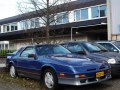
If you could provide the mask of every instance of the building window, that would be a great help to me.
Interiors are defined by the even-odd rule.
[[[105,9],[107,9],[106,5],[102,5],[101,7],[100,5],[100,17],[102,17],[106,16],[107,10]]]
[[[51,15],[50,18],[50,25],[54,25],[56,20],[55,21],[54,15]]]
[[[58,13],[60,14],[57,14],[57,23],[60,24],[62,23],[62,13]]]
[[[20,22],[21,29],[28,29],[29,27],[28,20],[25,20]]]
[[[65,13],[63,13],[63,23],[68,23],[69,21],[69,15],[68,17],[69,13],[67,12]]]
[[[88,8],[86,9],[81,9],[81,20],[88,19]]]
[[[99,10],[98,5],[97,7],[93,7],[91,8],[92,12],[92,18],[96,18],[99,17]]]
[[[6,24],[7,25],[3,25],[3,32],[9,32],[10,31],[9,27],[9,23],[8,25]]]
[[[31,19],[30,22],[30,27],[33,28],[34,28],[34,19]]]
[[[75,10],[74,13],[75,21],[79,21],[80,19],[80,10]]]
[[[39,18],[35,18],[34,21],[35,19],[35,27],[40,27],[40,25]]]
[[[64,24],[69,22],[69,13],[67,12],[63,12],[65,13],[59,13],[57,16],[57,23],[60,24]]]
[[[4,50],[4,44],[1,44],[1,49]]]
[[[30,21],[30,28],[36,28],[40,27],[40,23],[39,18],[32,18]]]
[[[107,9],[106,5],[102,5],[100,6],[93,7],[91,8],[92,14],[92,18],[105,17],[107,13]]]
[[[9,44],[8,43],[0,42],[0,50],[9,49]]]
[[[17,27],[17,23],[12,23],[10,24],[11,28],[11,31],[14,31],[18,29]]]
[[[5,25],[3,25],[3,32],[7,32],[5,30]]]
[[[39,17],[39,22],[40,26],[45,26],[46,17],[45,19],[45,17],[41,17],[40,19]],[[44,22],[44,20],[45,20],[45,21]]]
[[[15,30],[14,29],[14,26],[11,26],[11,31]]]
[[[5,44],[5,49],[8,49],[8,44]]]
[[[7,27],[7,32],[9,32],[9,24]]]
[[[18,28],[19,27],[15,26],[15,30],[18,30]]]

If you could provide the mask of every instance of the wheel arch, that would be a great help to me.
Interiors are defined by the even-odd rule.
[[[8,67],[9,70],[10,68],[10,66],[15,64],[13,63],[15,62],[9,62]]]
[[[46,69],[50,69],[54,71],[54,73],[58,74],[57,73],[56,70],[53,66],[47,65],[46,65],[42,67],[40,73],[40,78],[44,77],[43,76],[43,74]]]

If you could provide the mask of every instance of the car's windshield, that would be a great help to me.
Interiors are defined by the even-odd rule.
[[[57,54],[70,54],[71,52],[62,46],[60,45],[41,45],[36,47],[37,49],[37,53],[40,55],[44,55]]]
[[[69,48],[67,49],[74,53],[75,52],[84,52],[84,51],[80,44],[78,43],[73,43],[69,44],[67,48]]]
[[[107,51],[106,49],[99,45],[95,43],[91,43],[85,42],[87,43],[83,43],[83,45],[87,51],[88,50],[90,52],[94,52]]]
[[[103,51],[108,52],[108,50],[101,45],[96,43],[92,43],[92,45],[96,46],[101,50],[99,51]]]
[[[21,48],[20,48],[12,53],[12,54],[16,54],[20,52],[25,48],[23,47]]]
[[[119,48],[120,50],[120,41],[117,41],[113,43],[118,47],[116,48]]]

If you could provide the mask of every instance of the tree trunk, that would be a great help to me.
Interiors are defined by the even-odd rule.
[[[50,43],[49,36],[50,26],[49,19],[50,21],[49,10],[49,0],[47,0],[47,16],[45,17],[47,17],[46,30],[46,43],[50,44],[48,43]]]
[[[49,31],[50,29],[48,24],[46,27],[46,43],[50,44],[48,43],[50,43],[49,35]]]

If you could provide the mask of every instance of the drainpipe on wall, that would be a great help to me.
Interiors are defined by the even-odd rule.
[[[111,12],[112,8],[111,10],[112,5],[111,4],[111,0],[106,0],[107,4],[107,18],[108,26],[107,24],[108,28],[108,31],[107,29],[108,33],[108,40],[112,40],[112,10]]]

